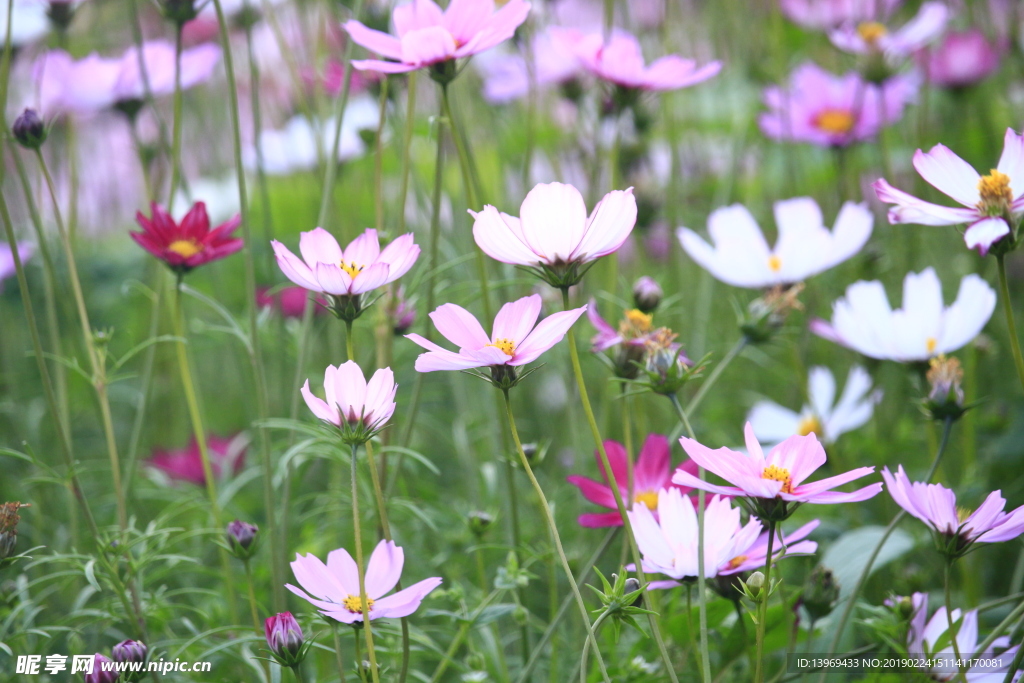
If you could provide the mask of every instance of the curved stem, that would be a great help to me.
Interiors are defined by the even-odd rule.
[[[1007,277],[1004,259],[1005,255],[998,255],[997,259],[1001,296],[1015,366],[1020,383],[1024,389],[1024,357],[1022,353],[1015,323]]]
[[[501,589],[494,589],[481,603],[469,618],[462,621],[460,627],[430,679],[430,683],[437,683],[448,667],[456,652],[463,642],[470,628],[476,621],[487,606],[496,599],[501,591]]]
[[[373,641],[371,620],[369,616],[369,606],[365,583],[365,567],[363,561],[363,556],[358,499],[357,454],[358,447],[353,443],[351,450],[351,490],[354,540],[360,599],[363,621],[362,631],[364,631],[371,670],[371,676],[374,683],[379,683],[379,676],[377,668],[376,655]]]
[[[592,638],[586,638],[584,644],[580,661],[580,670],[579,677],[580,683],[586,683],[587,679],[587,668],[589,651]],[[611,613],[605,610],[593,624],[593,632],[595,640],[601,626]]]
[[[953,561],[948,558],[945,564],[944,579],[944,594],[947,622],[947,627],[958,669],[956,678],[966,683],[964,668],[961,663],[962,657],[959,647],[957,633],[954,629],[954,623],[952,613],[951,584],[951,572]]]
[[[760,601],[758,606],[759,612],[756,635],[755,683],[764,683],[764,644],[767,616],[767,608],[771,590],[771,572],[773,548],[776,526],[776,522],[771,519],[768,523],[768,536],[766,561],[764,571],[764,582],[760,596]]]
[[[168,210],[173,211],[175,196],[181,180],[182,115],[182,108],[181,62],[183,46],[183,24],[178,24],[176,28],[175,43],[175,66],[172,133],[171,168],[171,177],[168,204]]]

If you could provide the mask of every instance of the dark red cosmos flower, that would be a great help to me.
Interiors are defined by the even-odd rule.
[[[244,240],[229,236],[242,222],[239,214],[212,230],[204,202],[195,203],[179,224],[172,217],[162,206],[151,202],[151,219],[138,212],[136,218],[144,232],[130,232],[131,236],[139,245],[158,258],[166,262],[171,269],[182,274],[202,264],[225,257],[240,250]]]

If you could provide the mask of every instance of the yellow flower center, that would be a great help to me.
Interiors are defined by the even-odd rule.
[[[855,123],[854,115],[849,111],[841,109],[826,109],[817,114],[813,120],[813,124],[819,129],[828,133],[837,134],[842,134],[849,133],[852,129]]]
[[[731,559],[728,564],[729,569],[735,569],[741,565],[748,560],[748,556],[744,555],[740,555]]]
[[[347,263],[343,261],[339,265],[342,270],[349,274],[352,279],[355,279],[358,274],[364,269],[364,266],[360,266],[353,262]]]
[[[625,312],[624,316],[619,325],[619,331],[622,336],[627,339],[634,339],[642,337],[652,330],[653,315],[644,313],[636,309],[632,309]]]
[[[974,511],[968,508],[961,507],[957,507],[957,520],[960,525],[964,524]]]
[[[353,596],[351,595],[343,601],[343,606],[350,612],[356,614],[362,614],[363,610],[363,602],[360,596]],[[372,609],[375,602],[373,599],[367,598],[367,613]]]
[[[651,510],[656,510],[658,503],[658,493],[653,491],[645,491],[635,496],[635,502],[639,502],[644,504]]]
[[[777,256],[773,254],[768,259],[768,266],[772,272],[777,273],[781,269],[782,265],[781,259]]]
[[[812,433],[816,434],[820,434],[822,430],[820,422],[814,415],[801,419],[797,428],[797,433],[801,436],[806,436]]]
[[[760,478],[782,482],[783,484],[780,492],[787,493],[792,493],[792,484],[789,470],[775,465],[765,467]]]
[[[979,210],[990,216],[1000,216],[1008,212],[1013,200],[1013,192],[1010,186],[1010,177],[994,168],[989,174],[981,177],[978,182],[978,188],[981,199],[977,206]]]
[[[926,341],[926,347],[928,354],[933,354],[937,347],[937,339],[933,337],[928,337]]]
[[[513,340],[505,338],[494,340],[494,342],[486,345],[497,348],[510,357],[514,356],[515,344]]]
[[[168,245],[167,249],[185,258],[189,258],[202,251],[203,246],[192,240],[175,240]]]
[[[888,32],[887,28],[882,24],[878,22],[863,22],[857,28],[857,32],[863,41],[872,46],[876,44],[878,40],[885,36]]]

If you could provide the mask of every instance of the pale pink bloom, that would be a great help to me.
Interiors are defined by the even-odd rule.
[[[142,53],[150,90],[154,98],[173,94],[175,86],[175,48],[172,42],[164,40],[155,40],[144,43]],[[183,50],[181,56],[181,86],[183,90],[189,89],[210,79],[221,58],[221,47],[214,43],[205,43]],[[115,100],[142,99],[145,95],[145,87],[140,68],[137,48],[133,46],[126,50],[121,59],[121,72],[115,88]]]
[[[886,466],[881,473],[887,488],[894,501],[908,513],[921,521],[934,531],[944,536],[956,537],[964,547],[974,542],[993,543],[1012,540],[1024,533],[1024,505],[1008,513],[1004,511],[1006,501],[998,490],[990,493],[978,509],[972,512],[958,508],[955,493],[942,485],[919,482],[911,482],[900,464],[894,476]]]
[[[929,267],[920,273],[908,273],[904,281],[902,309],[891,310],[883,284],[877,281],[859,281],[849,286],[844,297],[834,302],[832,323],[817,318],[811,322],[810,330],[819,336],[852,349],[871,358],[904,362],[926,361],[934,356],[953,352],[965,345],[977,336],[988,322],[996,306],[996,292],[975,273],[963,277],[955,303],[944,308],[941,283],[933,268]]]
[[[760,288],[799,282],[835,266],[859,252],[872,233],[873,216],[865,204],[845,203],[839,213],[833,230],[826,229],[820,208],[813,199],[802,197],[774,203],[774,213],[779,235],[775,246],[770,248],[754,218],[747,208],[739,204],[714,210],[708,219],[708,231],[715,246],[710,245],[692,230],[682,227],[676,232],[681,244],[690,257],[719,280],[737,287]]]
[[[475,317],[463,308],[451,303],[444,304],[429,315],[439,332],[449,341],[460,348],[457,353],[445,349],[417,334],[406,335],[410,340],[429,351],[416,358],[415,369],[420,372],[459,370],[490,366],[521,366],[531,362],[559,342],[587,307],[554,313],[544,318],[540,323],[536,322],[541,310],[541,296],[536,294],[503,305],[495,317],[492,336],[488,337]]]
[[[745,429],[746,454],[725,448],[713,450],[692,439],[681,437],[680,442],[687,453],[698,465],[724,479],[732,485],[725,486],[708,483],[685,471],[677,471],[673,478],[673,483],[689,486],[724,495],[776,499],[788,502],[829,504],[864,501],[881,492],[882,483],[874,483],[849,493],[833,491],[836,487],[871,474],[875,467],[861,467],[848,472],[811,483],[803,483],[811,474],[826,462],[826,454],[815,434],[792,436],[772,448],[766,458],[751,425],[747,423]]]
[[[900,5],[903,0],[780,0],[780,9],[792,21],[805,27],[820,30],[832,29],[848,23],[857,23],[869,21],[881,21],[888,17],[894,9]]]
[[[496,11],[493,0],[452,0],[444,11],[431,0],[413,0],[395,8],[392,17],[397,37],[368,27],[355,20],[346,21],[344,28],[357,44],[391,61],[375,60],[356,60],[351,63],[356,69],[392,73],[404,73],[439,63],[470,56],[492,48],[512,37],[515,31],[525,20],[531,4],[522,0],[510,0]]]
[[[850,72],[843,76],[836,76],[811,63],[805,63],[793,72],[788,88],[770,87],[764,91],[764,101],[769,110],[759,116],[759,125],[763,133],[771,139],[805,142],[821,146],[840,147],[875,137],[882,128],[899,120],[906,105],[914,99],[917,89],[916,81],[912,77],[898,75],[886,80],[881,87],[867,82],[857,72]],[[881,116],[880,97],[883,101],[885,116]]]
[[[329,552],[326,565],[313,554],[297,555],[291,566],[295,577],[301,588],[286,583],[286,587],[294,594],[308,601],[325,616],[346,624],[363,621],[363,605],[359,583],[357,565],[347,550],[341,548]],[[440,577],[428,578],[390,595],[401,577],[404,563],[404,551],[392,541],[382,540],[373,551],[367,566],[364,580],[367,599],[367,613],[370,619],[391,618],[395,619],[408,616],[415,612],[424,598],[443,582]]]
[[[413,241],[413,233],[408,233],[396,238],[381,252],[376,230],[368,229],[342,250],[336,239],[325,229],[318,227],[311,231],[301,233],[299,246],[302,260],[276,239],[271,242],[278,263],[282,271],[292,282],[311,291],[338,296],[353,297],[395,281],[410,270],[421,250]]]
[[[13,254],[10,245],[5,241],[0,243],[0,290],[2,290],[3,281],[16,274],[16,269]],[[23,264],[35,253],[35,244],[24,242],[18,242],[17,246],[19,258]]]
[[[676,55],[666,55],[646,66],[639,41],[633,35],[616,29],[607,43],[601,33],[591,34],[579,40],[576,46],[576,52],[583,66],[597,77],[623,87],[652,91],[666,91],[692,86],[714,77],[721,69],[721,62],[715,61],[698,68],[695,61]]]
[[[477,65],[484,78],[484,96],[489,102],[502,103],[526,96],[530,89],[530,67],[534,70],[533,79],[536,87],[541,88],[567,82],[581,74],[581,67],[575,48],[583,35],[579,30],[550,25],[531,40],[532,54],[525,57],[522,53],[497,55],[493,53]],[[531,59],[533,64],[527,65],[527,59]]]
[[[983,177],[969,164],[944,145],[938,144],[926,153],[919,149],[914,156],[913,163],[919,174],[934,187],[967,208],[952,208],[929,203],[893,187],[884,179],[879,179],[873,186],[880,200],[895,205],[887,215],[892,224],[907,223],[935,226],[970,224],[963,236],[968,248],[978,248],[982,255],[986,254],[990,247],[1011,232],[1011,225],[1024,211],[1024,136],[1016,134],[1012,129],[1007,129],[1004,139],[1004,148],[997,167]]]
[[[678,580],[698,576],[698,523],[696,507],[691,498],[686,497],[677,489],[663,489],[657,497],[657,515],[645,504],[637,503],[627,512],[642,558],[643,572],[664,574],[676,581],[656,581],[650,585],[654,588],[667,588],[679,585]],[[741,524],[741,508],[733,508],[729,498],[716,495],[708,501],[704,516],[704,550],[703,569],[706,578],[729,575],[764,567],[767,559],[767,532],[763,532],[763,524],[751,518],[746,525]],[[818,543],[802,540],[819,525],[816,520],[785,536],[785,545],[778,531],[774,542],[773,561],[785,556],[814,554]]]
[[[350,360],[336,368],[330,364],[325,371],[324,386],[326,401],[318,398],[310,391],[308,378],[301,389],[301,393],[308,407],[318,418],[339,427],[349,427],[374,432],[384,427],[393,414],[396,407],[395,398],[397,388],[392,370],[388,368],[377,369],[368,383],[359,365]]]
[[[955,89],[971,86],[983,80],[996,71],[1000,67],[1001,50],[989,41],[983,32],[974,27],[965,31],[947,33],[942,42],[930,50],[921,53],[920,63],[930,81],[942,87]]]
[[[891,58],[905,57],[939,37],[944,30],[949,17],[949,9],[943,2],[931,1],[922,4],[916,16],[901,28],[889,31],[882,19],[873,21],[849,22],[829,34],[830,39],[837,48],[846,52],[857,54],[882,53]]]
[[[473,233],[477,244],[486,254],[499,261],[516,265],[556,267],[574,263],[586,263],[617,251],[627,239],[635,224],[637,212],[636,201],[631,189],[607,193],[588,218],[583,197],[575,187],[557,182],[537,185],[527,194],[521,206],[519,219],[500,212],[493,206],[487,205],[479,212],[470,212],[475,219]]]

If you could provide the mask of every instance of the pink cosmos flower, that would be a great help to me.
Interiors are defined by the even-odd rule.
[[[448,61],[471,56],[492,48],[512,37],[515,31],[525,20],[531,4],[522,0],[510,0],[496,11],[492,0],[452,0],[444,11],[431,0],[413,0],[395,8],[392,17],[397,37],[368,27],[355,20],[350,20],[343,26],[355,43],[391,61],[375,60],[355,60],[351,63],[356,69],[390,73],[403,73]]]
[[[672,481],[677,484],[701,489],[718,494],[771,500],[776,506],[767,506],[762,503],[762,512],[780,512],[788,516],[792,511],[786,503],[807,503],[830,504],[862,501],[877,495],[882,489],[881,483],[874,483],[849,493],[832,491],[837,487],[872,473],[875,467],[861,467],[842,474],[810,483],[804,483],[808,476],[825,463],[826,454],[815,434],[791,436],[772,448],[766,458],[749,421],[745,427],[745,438],[748,455],[725,448],[713,450],[689,438],[681,437],[680,442],[687,453],[698,465],[724,479],[732,485],[724,486],[704,482],[689,472],[676,470]]]
[[[488,337],[475,317],[463,308],[451,303],[442,305],[429,315],[439,332],[449,341],[460,348],[457,353],[445,349],[417,334],[407,334],[407,338],[428,351],[417,358],[414,368],[420,372],[459,370],[491,366],[506,366],[517,367],[530,363],[561,340],[587,307],[553,313],[537,324],[537,319],[541,311],[541,295],[534,294],[503,305],[495,317],[492,336]]]
[[[698,576],[698,523],[696,505],[677,489],[663,489],[657,496],[657,516],[648,506],[637,502],[628,514],[642,558],[644,572],[663,574],[675,580],[652,582],[651,588],[668,588],[681,585],[678,580]],[[704,574],[707,578],[738,573],[764,567],[767,559],[767,532],[763,532],[763,525],[753,518],[742,526],[740,508],[733,508],[728,498],[716,495],[709,500],[705,510]],[[773,560],[786,556],[813,554],[817,548],[817,542],[803,540],[820,524],[816,520],[785,536],[785,543],[777,530],[774,543]]]
[[[12,251],[10,245],[6,242],[0,242],[0,291],[2,291],[2,285],[4,280],[16,274],[15,264]],[[34,253],[35,249],[35,245],[27,242],[17,242],[18,255],[23,265]]]
[[[148,465],[166,474],[171,480],[190,482],[203,487],[206,482],[203,470],[201,456],[197,441],[193,437],[188,447],[181,450],[156,450],[148,461]],[[237,436],[227,439],[209,436],[207,442],[211,468],[215,477],[220,478],[226,469],[230,469],[231,473],[236,475],[243,469],[245,452],[244,446]]]
[[[329,552],[326,565],[313,554],[297,555],[291,566],[296,579],[302,588],[285,584],[291,592],[309,602],[325,616],[346,624],[363,622],[363,603],[359,585],[357,565],[347,550],[342,548]],[[381,540],[373,552],[368,563],[364,580],[367,599],[367,612],[370,619],[399,618],[408,616],[417,610],[422,600],[443,581],[440,577],[429,578],[390,595],[401,576],[404,563],[404,551],[392,541]]]
[[[633,486],[632,495],[628,488],[627,454],[624,446],[618,442],[610,440],[604,442],[606,452],[623,500],[642,503],[652,510],[657,510],[659,493],[662,489],[675,487],[671,482],[672,472],[670,461],[670,448],[667,438],[659,434],[650,434],[642,446],[633,471]],[[622,526],[623,522],[618,512],[608,476],[601,461],[599,453],[595,450],[595,456],[604,484],[580,475],[568,475],[567,481],[577,487],[588,501],[615,511],[607,513],[589,513],[581,515],[578,520],[581,526],[591,528]],[[681,470],[697,473],[696,463],[688,460],[680,465]],[[685,487],[676,487],[687,493],[693,489]]]
[[[484,79],[484,98],[493,103],[503,103],[526,96],[531,88],[529,66],[534,69],[533,78],[535,85],[539,88],[565,83],[580,75],[581,67],[575,48],[583,35],[578,29],[549,26],[534,37],[531,44],[532,54],[526,57],[519,53],[512,55],[493,55],[478,65]],[[527,58],[532,59],[532,65],[527,64]]]
[[[902,0],[780,0],[780,7],[784,15],[794,22],[808,28],[822,30],[835,28],[848,23],[857,23],[869,21],[878,21],[889,16],[893,10],[901,4]]]
[[[299,246],[302,259],[297,257],[281,243],[273,239],[271,243],[281,270],[294,283],[311,291],[337,296],[354,297],[395,281],[410,270],[420,253],[420,248],[413,242],[414,234],[408,233],[395,239],[382,252],[376,230],[368,229],[342,250],[336,239],[325,229],[318,227],[311,231],[301,233]]]
[[[256,303],[261,308],[277,309],[286,318],[299,318],[303,316],[307,299],[309,295],[307,290],[298,286],[288,286],[271,295],[270,288],[258,288],[256,294]],[[314,307],[314,314],[319,315],[325,312],[326,301],[318,297]]]
[[[934,226],[969,224],[964,236],[967,246],[985,255],[993,245],[1011,232],[1011,227],[1024,210],[1024,136],[1016,134],[1012,129],[1007,129],[1004,140],[1004,148],[997,167],[983,176],[944,145],[939,144],[926,153],[919,149],[914,156],[913,163],[919,174],[934,187],[958,202],[967,208],[951,208],[929,203],[893,187],[883,178],[875,182],[873,186],[880,200],[895,205],[889,212],[888,217],[891,224],[909,223]]]
[[[325,372],[324,384],[326,401],[311,394],[308,378],[301,389],[301,393],[308,407],[318,418],[345,430],[352,430],[355,437],[362,442],[384,427],[393,414],[396,407],[395,398],[397,387],[392,370],[388,368],[377,369],[367,384],[359,364],[350,360],[338,367],[328,366]]]
[[[944,30],[949,17],[949,9],[943,2],[931,1],[922,4],[916,16],[901,28],[891,31],[883,22],[885,18],[856,22],[847,22],[842,27],[831,32],[829,36],[833,44],[839,49],[849,53],[860,54],[882,53],[890,58],[905,57],[939,37]]]
[[[714,61],[698,69],[694,60],[684,58],[678,55],[668,55],[657,59],[646,67],[639,41],[632,34],[616,29],[606,43],[601,33],[591,34],[579,40],[576,46],[576,52],[583,66],[595,76],[624,88],[652,91],[666,91],[689,87],[714,77],[721,70],[722,62]]]
[[[184,273],[200,265],[229,256],[242,248],[244,240],[230,236],[242,223],[239,215],[211,230],[204,202],[197,202],[178,224],[162,206],[154,202],[151,206],[152,217],[145,217],[141,212],[137,212],[136,219],[143,232],[129,232],[130,236],[147,251],[163,261],[174,271]]]
[[[940,485],[911,482],[900,464],[894,476],[887,467],[882,470],[882,476],[894,501],[908,513],[921,521],[945,539],[939,542],[943,549],[956,555],[963,554],[974,542],[993,543],[1015,539],[1024,533],[1024,505],[1008,513],[1004,512],[1006,502],[998,490],[990,493],[974,513],[957,507],[955,492]]]
[[[771,139],[805,142],[821,146],[842,147],[874,137],[883,127],[899,120],[906,105],[914,99],[917,88],[915,80],[906,76],[895,76],[886,80],[881,87],[866,82],[854,71],[841,77],[835,76],[812,63],[806,63],[793,71],[788,88],[770,87],[764,91],[764,101],[769,110],[759,117],[759,125],[763,133]],[[880,116],[879,97],[884,101],[885,117]]]
[[[644,347],[652,329],[652,316],[637,309],[627,310],[617,330],[601,317],[593,297],[588,304],[586,316],[597,332],[591,341],[593,352],[601,352],[621,344],[638,348]]]
[[[990,42],[982,31],[975,27],[961,32],[949,32],[940,44],[928,51],[921,53],[919,61],[929,80],[942,87],[953,89],[964,88],[980,82],[996,71],[1000,67],[1001,50]]]

